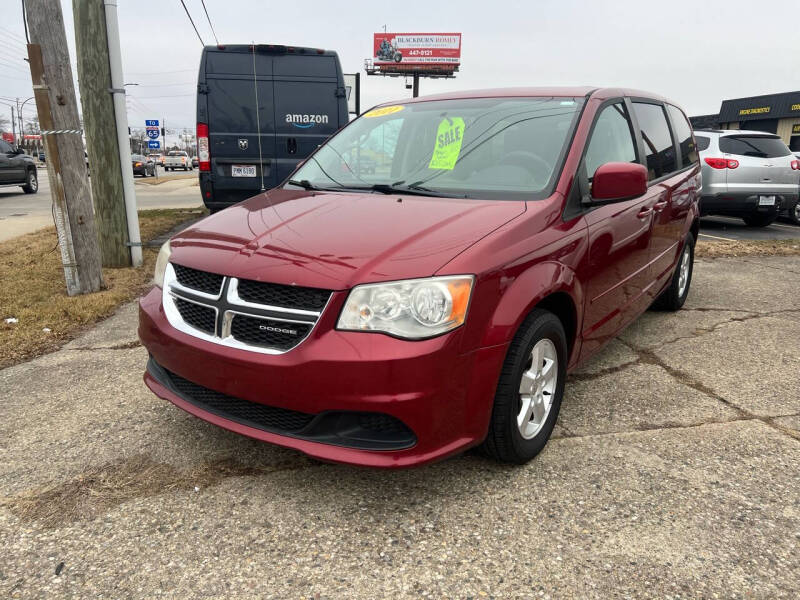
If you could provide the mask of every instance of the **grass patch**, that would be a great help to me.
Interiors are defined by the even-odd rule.
[[[701,240],[696,243],[695,253],[697,257],[708,258],[757,256],[787,256],[800,255],[800,239],[784,239],[780,240],[714,241],[707,241]]]
[[[0,369],[56,349],[87,327],[112,314],[116,308],[138,296],[146,289],[151,280],[158,248],[143,248],[143,266],[139,268],[103,269],[105,288],[97,293],[71,297],[67,296],[63,270],[54,226],[0,243]],[[169,231],[181,223],[205,214],[203,209],[164,209],[140,211],[139,216],[142,241],[147,242]],[[12,324],[4,323],[7,317],[15,317],[19,322]]]

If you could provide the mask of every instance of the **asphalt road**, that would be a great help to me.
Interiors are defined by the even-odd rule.
[[[38,170],[40,188],[37,194],[25,194],[19,187],[7,188],[0,188],[0,241],[52,225],[50,188],[46,169],[42,168]],[[180,208],[201,206],[202,202],[196,178],[186,179],[183,172],[165,172],[159,167],[159,178],[135,178],[136,186],[137,204],[139,209],[158,208]],[[163,182],[153,186],[154,181]]]
[[[766,227],[756,228],[746,226],[741,219],[720,216],[701,217],[700,239],[708,241],[757,240],[787,239],[800,238],[800,227],[787,221],[779,220]]]
[[[800,594],[800,308],[800,257],[698,260],[686,307],[677,313],[647,312],[569,380],[554,437],[538,458],[523,466],[500,465],[471,453],[428,467],[394,473],[317,463],[299,454],[242,437],[200,421],[150,393],[141,382],[148,354],[136,341],[136,305],[130,305],[62,350],[0,371],[0,588],[1,598],[584,598],[798,598]]]

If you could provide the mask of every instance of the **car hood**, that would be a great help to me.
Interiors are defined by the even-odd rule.
[[[454,257],[492,231],[525,212],[526,204],[520,201],[495,201],[358,193],[308,192],[277,189],[250,199],[204,219],[175,236],[171,241],[173,261],[193,268],[255,280],[332,289],[347,289],[359,283],[430,276]]]

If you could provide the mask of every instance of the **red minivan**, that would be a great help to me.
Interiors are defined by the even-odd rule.
[[[281,186],[210,216],[172,238],[159,252],[153,289],[141,299],[139,335],[150,355],[144,381],[154,393],[196,416],[234,432],[295,449],[324,460],[379,467],[404,467],[436,461],[477,445],[499,460],[521,464],[535,456],[546,444],[558,417],[567,372],[596,352],[651,305],[677,311],[689,293],[698,223],[699,162],[691,129],[684,113],[667,99],[626,89],[533,88],[477,91],[427,97],[379,106],[360,116],[321,146]]]

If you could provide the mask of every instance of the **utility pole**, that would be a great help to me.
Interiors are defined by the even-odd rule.
[[[11,117],[12,134],[14,139],[14,143],[15,147],[17,144],[16,129],[16,121],[15,110],[14,106],[11,106]]]
[[[84,159],[79,117],[68,53],[65,28],[60,3],[49,0],[26,0],[24,5],[31,40],[27,47],[38,116],[47,155],[47,167],[53,203],[55,220],[68,294],[73,295],[98,291],[103,285],[100,250],[98,244],[89,185]]]
[[[122,169],[117,144],[116,127],[109,61],[103,0],[73,0],[73,8],[78,74],[87,150],[92,172],[90,179],[103,267],[126,267],[132,265],[123,189]]]

